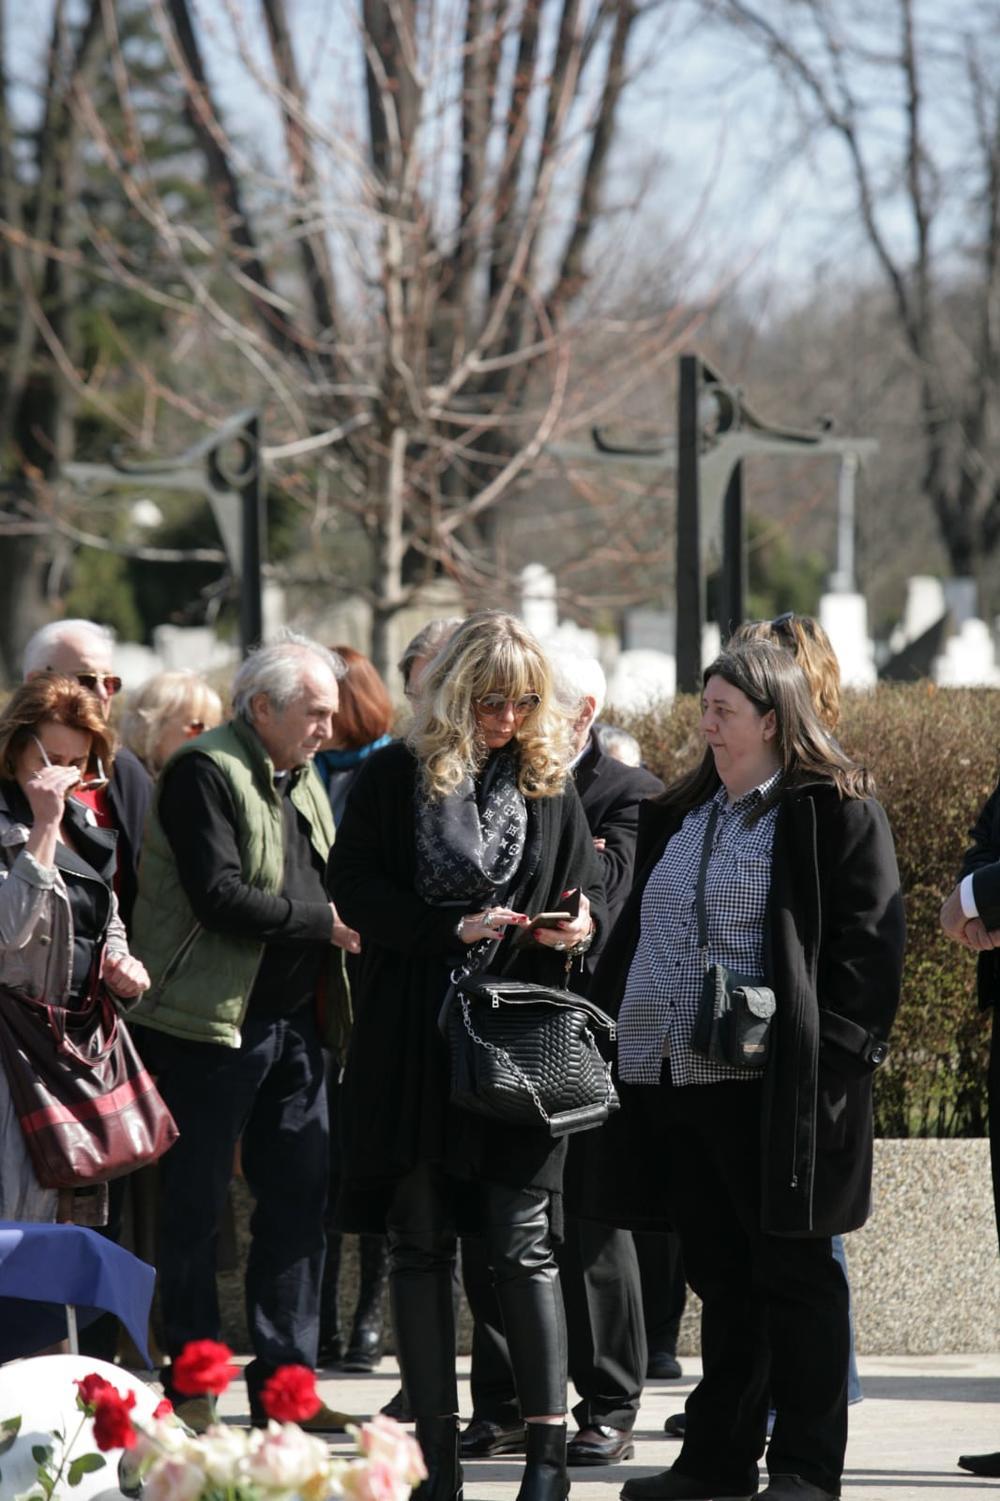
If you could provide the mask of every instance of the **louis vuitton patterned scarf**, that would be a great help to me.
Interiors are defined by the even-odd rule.
[[[506,749],[492,755],[477,778],[467,778],[453,794],[432,803],[418,790],[416,812],[416,892],[432,906],[497,901],[518,872],[526,842],[527,810],[517,783],[516,754]]]

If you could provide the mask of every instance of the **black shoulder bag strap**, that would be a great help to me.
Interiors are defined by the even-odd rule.
[[[707,913],[705,893],[708,866],[711,856],[714,837],[720,811],[719,804],[713,801],[703,839],[696,891],[696,908],[698,927],[698,940],[705,970],[709,969],[709,947]]]

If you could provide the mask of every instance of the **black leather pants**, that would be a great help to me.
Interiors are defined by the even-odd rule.
[[[449,1201],[448,1179],[436,1168],[422,1164],[398,1183],[388,1217],[391,1297],[397,1349],[404,1385],[415,1417],[432,1417],[458,1412],[455,1366],[455,1327],[452,1282],[457,1236]],[[559,1279],[549,1232],[549,1195],[542,1189],[508,1187],[487,1181],[480,1185],[483,1231],[503,1318],[521,1410],[528,1417],[563,1414],[566,1405],[567,1355],[565,1321]]]

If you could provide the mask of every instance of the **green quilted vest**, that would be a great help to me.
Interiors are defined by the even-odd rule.
[[[263,943],[205,929],[192,911],[160,820],[156,798],[146,824],[131,939],[132,951],[142,959],[150,974],[151,988],[130,1013],[128,1020],[187,1039],[238,1047],[248,997],[263,953]],[[182,746],[171,759],[195,752],[209,756],[225,777],[233,795],[244,882],[276,894],[283,879],[283,823],[280,798],[273,785],[274,767],[256,734],[238,718]],[[292,801],[307,821],[313,846],[325,861],[335,834],[328,797],[312,765],[293,773]],[[324,1000],[323,1039],[338,1052],[346,1045],[350,1011],[342,951],[331,946],[331,962]]]

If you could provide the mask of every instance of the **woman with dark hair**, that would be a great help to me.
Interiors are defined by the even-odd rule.
[[[335,823],[339,825],[349,793],[363,764],[372,753],[390,743],[394,713],[387,689],[373,664],[361,653],[350,646],[339,645],[332,648],[345,662],[348,671],[339,681],[339,706],[332,718],[332,737],[315,758],[315,765],[329,795]]]
[[[331,1178],[328,1205],[327,1246],[321,1294],[318,1360],[321,1365],[340,1365],[345,1371],[373,1371],[382,1353],[383,1319],[382,1309],[387,1275],[387,1249],[384,1234],[360,1234],[358,1251],[359,1267],[358,1294],[346,1347],[342,1338],[339,1305],[342,1240],[335,1219],[340,1167],[339,1130],[339,1081],[332,1068],[327,1079],[331,1135]],[[394,713],[388,692],[374,665],[361,653],[346,644],[332,648],[345,663],[348,671],[339,681],[339,704],[332,718],[332,736],[314,762],[329,796],[335,824],[338,828],[351,790],[369,756],[390,743]],[[357,955],[345,956],[349,978],[354,985],[358,970]]]
[[[116,833],[98,826],[94,813],[77,799],[77,792],[105,785],[111,768],[113,745],[97,698],[71,678],[43,673],[16,689],[0,713],[0,985],[13,996],[0,996],[0,1004],[15,1005],[18,992],[70,1009],[83,1003],[97,974],[119,1000],[135,999],[149,984],[144,965],[130,956],[113,889]],[[36,1180],[3,1071],[0,1067],[0,1220],[46,1221],[100,1218],[71,1191],[44,1190]]]
[[[527,1463],[519,1501],[562,1501],[566,1494],[566,1333],[552,1237],[560,1235],[565,1138],[554,1138],[544,1125],[508,1127],[450,1106],[448,1054],[436,1024],[453,972],[458,966],[559,985],[603,918],[601,874],[587,824],[568,773],[568,729],[553,700],[550,670],[539,644],[518,620],[503,613],[481,611],[458,627],[426,671],[408,739],[373,754],[357,779],[329,863],[330,892],[343,916],[362,936],[355,1021],[342,1088],[343,1178],[341,1213],[344,1228],[373,1232],[389,1227],[391,1301],[401,1374],[430,1472],[417,1501],[451,1501],[460,1494],[453,1277],[457,1231],[481,1230],[496,1285],[527,1434]],[[572,887],[580,889],[579,915],[524,931],[530,914],[556,913]]]
[[[637,1158],[637,1221],[650,1226],[658,1214],[679,1231],[688,1281],[702,1299],[703,1378],[687,1402],[684,1444],[672,1470],[625,1483],[625,1501],[698,1501],[754,1496],[765,1439],[769,1389],[776,1415],[768,1457],[767,1501],[829,1501],[839,1495],[847,1432],[848,1292],[830,1237],[863,1225],[869,1211],[872,1163],[872,1073],[887,1054],[886,1040],[898,1003],[904,935],[903,910],[891,833],[867,772],[838,749],[815,716],[804,674],[787,651],[756,641],[725,652],[705,671],[701,727],[707,750],[697,769],[641,808],[634,890],[602,957],[590,994],[618,1017],[618,1070],[623,1111]],[[767,987],[776,998],[764,1068],[753,1068],[746,1057],[709,1051],[696,1028],[708,967],[725,966],[765,1003]]]

